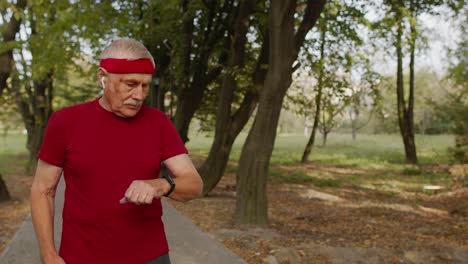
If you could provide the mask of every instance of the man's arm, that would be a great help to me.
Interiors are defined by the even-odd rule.
[[[187,201],[196,198],[201,194],[203,186],[202,180],[189,157],[187,154],[180,154],[163,161],[166,167],[169,171],[175,183],[175,190],[168,196],[172,199],[180,201]],[[121,199],[120,203],[131,202],[137,204],[151,204],[154,198],[159,198],[168,192],[171,186],[166,179],[158,178],[159,179],[145,180],[136,180],[131,183],[126,192],[124,198]]]
[[[168,196],[172,199],[180,201],[187,201],[199,197],[202,192],[203,186],[203,182],[200,176],[188,155],[186,154],[181,154],[168,159],[164,161],[165,166],[169,171],[175,183],[175,190]],[[162,180],[166,181],[165,179]]]
[[[31,189],[30,203],[33,223],[40,249],[43,264],[44,263],[66,263],[58,256],[54,242],[54,205],[56,188],[62,173],[62,168],[49,164],[39,159],[37,166],[36,172]]]

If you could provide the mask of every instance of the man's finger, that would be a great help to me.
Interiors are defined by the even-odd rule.
[[[132,196],[133,194],[133,188],[131,185],[126,191],[124,197],[128,197],[127,198]]]
[[[152,202],[153,198],[150,196],[148,196],[145,201],[146,204],[152,204]]]
[[[119,203],[120,201],[120,204],[124,204],[128,202],[128,201],[126,197],[122,197],[124,198],[120,199]]]
[[[138,202],[141,203],[145,203],[146,199],[147,196],[148,198],[148,195],[143,193],[139,195],[138,198]]]

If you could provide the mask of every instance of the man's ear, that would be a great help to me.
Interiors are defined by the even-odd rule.
[[[105,81],[106,77],[104,76],[102,76],[100,82],[101,80],[102,88],[105,89]]]
[[[105,88],[105,81],[108,74],[106,70],[100,67],[97,72],[97,78],[99,85],[101,85],[104,90]]]

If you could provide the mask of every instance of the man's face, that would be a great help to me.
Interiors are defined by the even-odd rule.
[[[152,78],[153,77],[149,74],[131,73],[133,74],[112,74],[106,78],[104,93],[104,98],[110,109],[113,113],[121,117],[127,118],[135,116],[141,108],[144,100],[148,94],[149,89]]]

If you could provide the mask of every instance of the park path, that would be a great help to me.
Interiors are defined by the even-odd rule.
[[[166,202],[163,202],[163,208],[164,212],[163,219],[170,248],[170,256],[173,264],[221,263],[230,264],[246,263],[241,258],[230,251],[219,242],[210,237],[204,233],[187,218],[181,214]],[[11,242],[0,257],[0,264],[40,264],[38,248],[30,216],[29,216],[22,225]],[[61,228],[61,220],[63,204],[64,184],[62,179],[58,188],[56,197],[55,238],[56,245],[58,246],[60,242]]]

